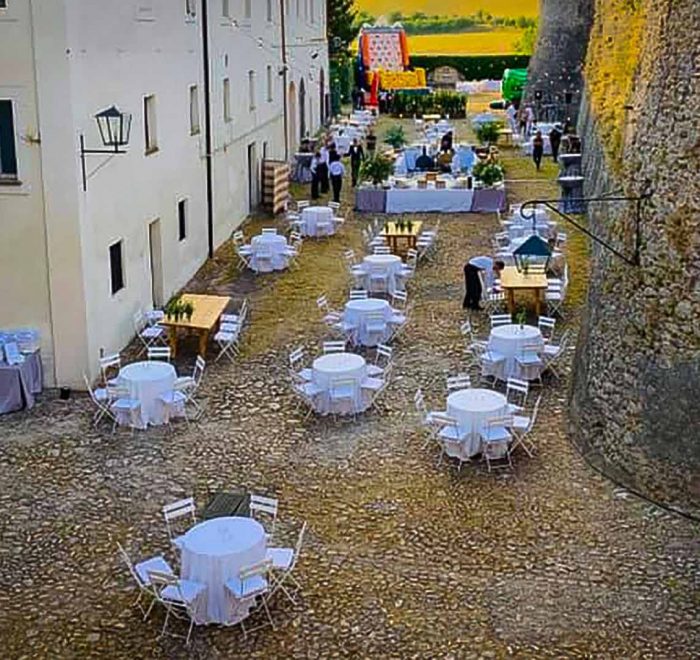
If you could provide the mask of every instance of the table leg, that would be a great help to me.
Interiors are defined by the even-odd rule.
[[[511,315],[515,312],[515,295],[514,289],[506,289],[507,299],[507,304],[508,310]]]
[[[177,354],[177,328],[173,326],[169,326],[169,343],[171,351],[171,358],[175,358]]]
[[[200,332],[199,345],[199,353],[203,358],[207,356],[206,355],[209,337],[209,330],[204,330]]]
[[[542,315],[542,297],[540,289],[534,289],[535,299],[535,307],[538,318]]]

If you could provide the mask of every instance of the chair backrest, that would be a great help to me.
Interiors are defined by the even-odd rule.
[[[303,360],[304,355],[304,351],[303,347],[300,347],[290,352],[289,357],[289,362],[291,367],[294,368],[297,364]]]
[[[529,391],[529,384],[527,381],[513,378],[508,378],[506,388],[506,397],[508,401],[511,401],[511,393],[516,393],[515,396],[520,396],[522,405],[524,406],[526,402]]]
[[[113,368],[119,370],[121,367],[121,358],[119,353],[110,355],[104,356],[100,358],[100,367],[102,371],[103,375],[109,370]]]
[[[206,362],[202,356],[198,355],[195,362],[195,366],[193,372],[193,378],[196,384],[199,385],[206,367]]]
[[[406,257],[407,262],[410,261],[415,261],[418,256],[418,252],[415,248],[411,248],[407,250]]]
[[[504,415],[499,417],[494,417],[487,420],[487,426],[490,428],[507,428],[512,427],[513,423],[513,416]]]
[[[172,538],[171,522],[180,518],[189,517],[194,524],[196,521],[194,497],[188,497],[163,506],[162,511],[166,524],[167,531],[170,538]]]
[[[108,382],[105,387],[107,391],[108,399],[111,401],[115,401],[123,398],[125,399],[130,397],[130,393],[128,388],[124,385],[110,385]]]
[[[261,232],[264,235],[276,235],[277,233],[277,229],[275,228],[263,228]]]
[[[88,376],[83,372],[83,378],[91,399],[95,404],[101,407],[102,403],[98,401],[96,397]]]
[[[249,310],[249,306],[248,299],[244,298],[241,304],[239,311],[239,325],[242,326],[247,318]]]
[[[163,571],[153,570],[149,570],[148,573],[149,579],[151,583],[157,591],[161,591],[163,589],[158,589],[158,586],[164,587],[169,586],[176,586],[179,593],[179,579],[174,575]]]
[[[462,336],[466,337],[467,336],[471,337],[472,333],[472,328],[470,320],[466,320],[460,327],[460,331],[462,335]]]
[[[138,309],[133,315],[133,324],[137,332],[140,332],[144,327],[146,323],[142,310]]]
[[[390,255],[391,251],[389,247],[381,245],[378,245],[373,248],[373,253],[376,255]]]
[[[494,314],[490,316],[491,326],[493,328],[502,325],[507,325],[512,323],[512,319],[510,314]]]
[[[408,296],[406,292],[402,291],[394,291],[391,295],[392,300],[392,304],[397,303],[399,307],[403,307],[407,302]]]
[[[355,258],[355,254],[353,250],[347,249],[349,250],[345,250],[343,254],[346,261],[348,263],[351,265],[354,265]]]
[[[349,294],[349,300],[360,300],[368,298],[368,292],[363,289],[352,289]]]
[[[242,245],[245,241],[243,232],[240,230],[236,230],[233,234],[233,240],[235,245],[238,246]]]
[[[378,344],[376,348],[375,363],[379,361],[380,357],[385,359],[387,363],[390,359],[391,361],[393,353],[393,349],[389,346],[382,344]]]
[[[531,343],[525,343],[521,345],[521,355],[528,354],[539,354],[542,350],[541,344],[529,342]]]
[[[270,570],[272,566],[272,559],[265,559],[257,563],[242,567],[239,572],[239,579],[243,582],[253,577],[261,575],[266,575]]]
[[[447,377],[446,384],[448,392],[465,389],[469,389],[471,386],[471,382],[470,378],[468,374],[460,374],[456,376]]]
[[[298,200],[296,204],[297,208],[298,209],[302,209],[310,206],[310,202],[307,200]]]
[[[278,511],[279,503],[278,499],[255,494],[251,494],[250,499],[250,508],[251,512],[260,512],[276,517]]]
[[[135,569],[133,564],[128,554],[118,541],[117,546],[122,559],[127,566],[131,575],[136,582],[139,587],[143,589],[147,588],[147,585],[143,582]]]
[[[541,331],[544,330],[553,331],[556,323],[556,319],[552,317],[540,316],[538,320],[538,327]]]
[[[423,416],[427,414],[427,410],[423,393],[421,388],[418,388],[414,396],[414,406],[417,412]]]
[[[541,392],[536,401],[531,414],[529,423],[527,431],[531,431],[536,421],[539,409],[540,403],[543,395]]]
[[[169,362],[171,358],[171,349],[168,347],[162,347],[159,346],[155,347],[149,347],[147,350],[147,360],[157,360],[161,359]]]
[[[385,317],[383,312],[380,311],[376,312],[368,312],[365,316],[365,321],[376,322],[380,322],[384,325],[386,322]]]
[[[300,555],[303,544],[304,539],[307,528],[307,523],[305,520],[300,530],[295,547],[291,565],[289,571],[293,570],[295,567]]]
[[[316,301],[317,306],[320,310],[324,311],[328,308],[328,304],[327,295],[323,294],[317,298]]]
[[[331,380],[329,390],[331,394],[342,391],[343,392],[349,391],[354,391],[357,381],[351,378],[340,378]]]
[[[340,209],[341,206],[340,203],[332,201],[327,202],[327,206],[335,211]]]
[[[439,426],[450,426],[457,427],[457,420],[451,416],[446,413],[440,412],[433,412],[431,415],[431,422]]]
[[[291,242],[299,241],[303,240],[303,238],[301,234],[297,232],[293,231],[291,231],[289,237]]]
[[[341,340],[336,341],[329,341],[323,342],[322,347],[324,354],[344,352],[346,347],[346,342]]]

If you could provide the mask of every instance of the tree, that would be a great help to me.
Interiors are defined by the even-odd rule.
[[[356,36],[358,31],[356,22],[357,12],[354,6],[354,0],[327,0],[327,34],[330,46],[334,53],[347,53],[350,44]]]

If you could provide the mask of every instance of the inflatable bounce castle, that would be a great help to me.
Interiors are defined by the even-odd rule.
[[[359,36],[357,65],[359,86],[370,93],[369,105],[377,105],[379,90],[414,89],[426,89],[426,74],[424,69],[409,70],[410,58],[405,30],[399,24],[391,27],[365,26],[361,29]]]

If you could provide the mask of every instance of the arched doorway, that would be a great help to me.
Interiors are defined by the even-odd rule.
[[[304,77],[300,80],[299,93],[299,141],[303,140],[306,136],[307,132],[306,113],[306,94]]]
[[[322,67],[320,71],[319,82],[320,108],[320,120],[321,124],[325,124],[326,118],[326,112],[325,89],[325,72]]]
[[[297,96],[295,83],[292,81],[289,86],[288,97],[288,143],[290,152],[292,153],[296,152],[298,144],[297,119]]]

